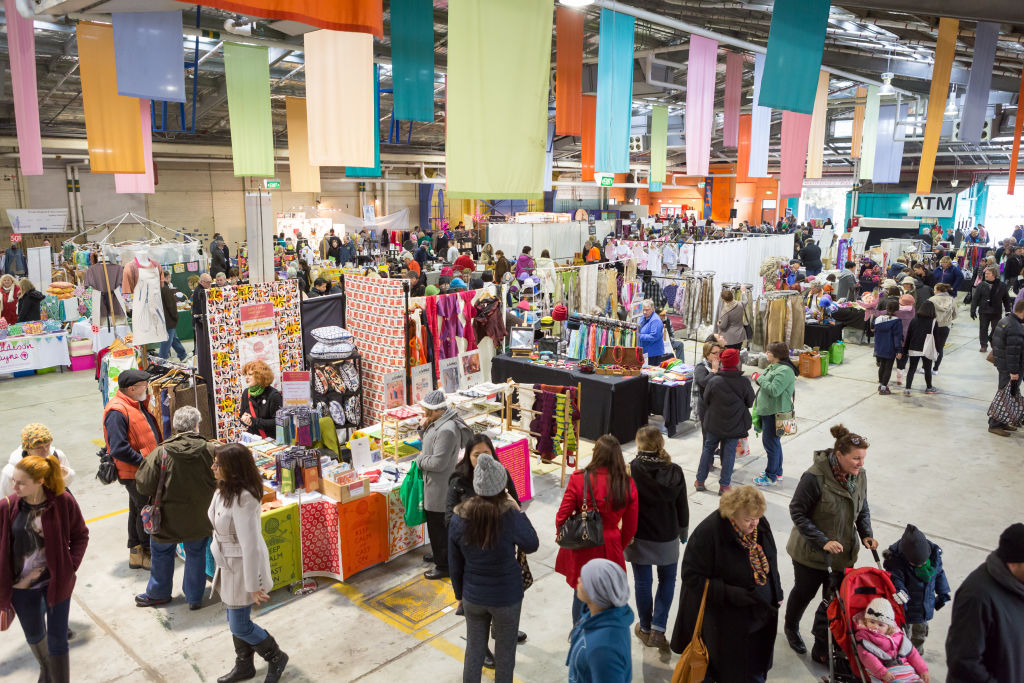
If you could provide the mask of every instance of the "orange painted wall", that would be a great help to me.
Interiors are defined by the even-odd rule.
[[[736,197],[737,219],[756,224],[760,222],[762,201],[767,200],[778,200],[778,181],[774,178],[755,178],[752,182],[736,183]],[[777,211],[771,218],[772,222],[777,221]]]

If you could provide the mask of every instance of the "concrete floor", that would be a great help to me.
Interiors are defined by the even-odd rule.
[[[785,441],[784,485],[767,492],[769,518],[781,550],[791,528],[787,507],[799,474],[810,464],[812,451],[831,445],[828,428],[839,421],[872,441],[867,464],[875,535],[884,547],[898,539],[906,523],[913,522],[943,548],[947,574],[954,589],[996,544],[1000,531],[1020,518],[1021,436],[1002,438],[987,434],[985,413],[995,387],[995,371],[978,351],[976,329],[961,308],[961,321],[954,326],[941,374],[934,380],[941,394],[923,396],[923,377],[911,398],[877,396],[871,348],[850,343],[843,366],[833,366],[826,378],[797,381],[799,435]],[[116,485],[105,487],[93,478],[96,463],[94,439],[101,438],[101,404],[91,372],[0,380],[0,420],[10,449],[15,447],[21,426],[38,421],[48,424],[79,474],[72,486],[89,523],[91,539],[72,601],[72,668],[74,681],[212,681],[232,667],[231,641],[219,602],[192,613],[179,593],[168,608],[139,609],[132,597],[144,590],[148,573],[127,568],[124,489]],[[291,657],[285,680],[333,681],[460,680],[465,642],[464,620],[450,612],[412,633],[362,602],[418,575],[424,568],[419,550],[387,565],[367,570],[343,585],[323,580],[317,593],[297,598],[282,589],[254,617],[275,636]],[[553,570],[555,554],[553,519],[561,494],[555,474],[534,477],[538,495],[528,512],[541,537],[541,549],[530,560],[536,582],[524,599],[522,625],[530,639],[518,649],[516,680],[533,682],[564,681],[572,591]],[[17,625],[0,637],[0,658],[5,682],[35,681],[37,668]],[[823,669],[794,654],[779,636],[769,681],[809,681],[823,674]],[[656,650],[644,649],[633,639],[634,681],[669,681],[673,661],[662,661]],[[937,682],[946,679],[943,644],[951,611],[948,607],[936,614],[924,656]],[[698,436],[689,428],[667,445],[691,482],[699,459]],[[746,482],[765,467],[763,448],[754,442],[753,455],[738,463],[734,482]],[[691,527],[717,508],[717,495],[690,493]],[[792,565],[784,553],[778,558],[785,590],[792,586]],[[809,610],[802,626],[807,637],[813,610]]]

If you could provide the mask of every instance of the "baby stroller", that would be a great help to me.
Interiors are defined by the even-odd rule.
[[[904,592],[896,590],[889,573],[883,569],[877,550],[871,550],[877,568],[867,567],[848,570],[828,602],[827,612],[828,626],[828,654],[829,676],[821,679],[830,683],[869,683],[870,675],[862,669],[857,655],[852,622],[854,616],[864,611],[874,598],[881,597],[889,601],[895,614],[897,627],[903,628],[905,621],[903,607],[908,597]],[[831,555],[826,552],[826,566],[830,577],[829,586],[835,585],[832,581]]]

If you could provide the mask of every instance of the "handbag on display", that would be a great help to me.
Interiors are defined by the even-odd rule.
[[[603,524],[600,513],[596,507],[590,508],[588,504],[590,493],[589,473],[584,470],[583,475],[584,485],[583,498],[580,510],[573,512],[567,520],[557,529],[556,542],[559,547],[574,550],[596,547],[604,544],[603,531]]]
[[[162,518],[161,507],[161,503],[164,487],[168,457],[165,450],[161,456],[160,474],[153,503],[145,506],[141,509],[140,514],[144,531],[150,535],[158,534],[160,530]]]
[[[709,583],[709,579],[706,579],[698,615],[691,640],[680,656],[671,679],[671,683],[700,683],[705,680],[709,663],[709,654],[701,636],[704,614]]]
[[[517,549],[516,557],[521,569],[523,589],[524,591],[533,585],[534,579],[528,563],[527,554],[521,549]]]

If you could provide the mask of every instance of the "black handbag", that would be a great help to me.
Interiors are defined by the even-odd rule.
[[[589,473],[584,471],[583,475],[584,485],[583,498],[580,510],[573,512],[557,531],[556,542],[559,547],[574,550],[584,549],[604,545],[602,518],[596,506],[590,508],[588,504],[590,496],[590,482]]]
[[[105,448],[98,451],[97,455],[100,459],[100,463],[97,472],[96,477],[102,484],[107,485],[112,483],[118,480],[118,473],[114,461]]]

